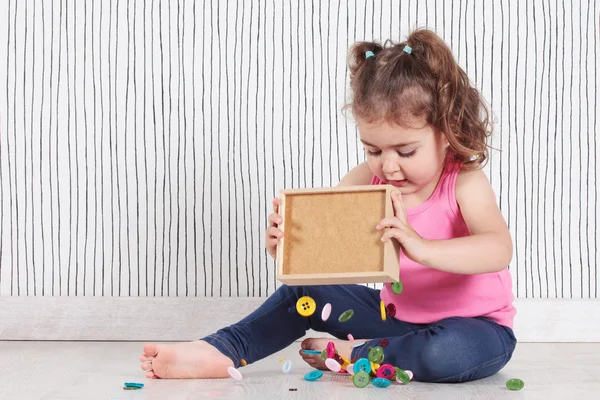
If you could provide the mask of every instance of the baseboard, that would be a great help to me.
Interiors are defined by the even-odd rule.
[[[265,298],[195,298],[103,297],[6,297],[0,297],[0,340],[51,340],[110,341],[175,341],[194,340],[235,322],[254,310],[263,302]],[[515,304],[518,310],[515,322],[515,333],[520,342],[600,342],[600,301],[588,299],[516,299]]]

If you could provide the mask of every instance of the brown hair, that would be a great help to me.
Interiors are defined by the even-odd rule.
[[[415,118],[423,118],[438,132],[442,132],[446,137],[456,159],[462,161],[467,168],[482,168],[488,160],[488,150],[487,139],[492,133],[488,109],[479,91],[472,86],[466,73],[459,67],[450,49],[442,39],[432,31],[424,29],[417,29],[410,34],[406,41],[396,44],[388,40],[383,46],[375,42],[359,42],[354,44],[349,52],[348,63],[353,100],[343,108],[350,108],[355,118],[365,119],[370,122],[382,119],[387,122],[402,125]],[[412,48],[411,52],[404,51],[406,46]],[[369,50],[375,56],[366,57]]]

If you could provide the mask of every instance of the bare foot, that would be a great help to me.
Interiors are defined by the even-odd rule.
[[[162,344],[146,344],[143,349],[144,353],[140,358],[142,370],[146,371],[145,377],[152,378],[183,379],[212,378],[224,378],[229,376],[226,368],[233,366],[233,362],[211,345],[204,341],[194,341],[170,345]]]
[[[315,369],[328,370],[323,359],[318,355],[304,354],[301,350],[316,350],[321,351],[327,348],[327,344],[330,342],[334,343],[339,355],[350,361],[353,346],[360,341],[357,340],[353,341],[325,338],[307,338],[301,344],[300,354],[305,362]]]

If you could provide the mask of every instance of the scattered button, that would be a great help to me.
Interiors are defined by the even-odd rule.
[[[381,365],[376,363],[370,362],[371,366],[371,373],[376,376],[376,373],[380,366]]]
[[[328,359],[327,358],[327,350],[323,350],[320,354],[321,354],[321,358],[324,360]]]
[[[357,387],[362,388],[366,387],[369,383],[370,381],[370,377],[368,373],[364,371],[359,371],[352,376],[352,380],[353,384]]]
[[[386,311],[385,304],[383,300],[381,300],[380,302],[380,306],[381,318],[384,322],[386,319]]]
[[[290,388],[287,390],[292,391],[297,391],[297,388]]]
[[[330,303],[327,303],[323,308],[322,310],[321,317],[323,321],[327,321],[331,313],[332,307]]]
[[[386,306],[386,312],[389,317],[392,318],[396,315],[396,308],[394,304],[391,303]]]
[[[378,377],[379,378],[375,378],[370,382],[375,386],[381,388],[385,388],[390,386],[391,385],[391,381],[387,379]]]
[[[409,374],[405,371],[399,368],[397,369],[396,370],[396,378],[397,382],[406,384],[410,382],[411,380],[411,378]]]
[[[245,359],[241,359],[240,362],[242,366],[246,366],[247,364],[246,360]]]
[[[396,372],[393,366],[389,364],[383,364],[377,369],[376,376],[379,378],[384,378],[390,380],[395,378]]]
[[[125,385],[125,387],[143,388],[144,386],[144,384],[143,383],[127,382],[123,385]]]
[[[286,360],[283,365],[282,369],[285,374],[289,373],[292,367],[292,361],[290,360]]]
[[[338,321],[341,322],[345,322],[349,320],[354,314],[354,310],[350,309],[345,311],[338,317]]]
[[[299,314],[305,317],[309,317],[315,313],[316,309],[316,303],[314,299],[308,296],[303,296],[297,301],[296,305],[296,309]]]
[[[304,379],[308,381],[314,381],[322,377],[323,376],[323,372],[320,370],[315,370],[311,371],[304,376]]]
[[[348,336],[347,335],[349,341],[354,341],[354,339],[353,335],[349,333]]]
[[[327,358],[334,358],[336,353],[335,344],[332,342],[328,342],[326,349],[326,354]]]
[[[384,355],[383,348],[380,346],[375,346],[377,347],[369,348],[368,353],[368,357],[369,361],[370,361],[377,364],[381,364],[381,363],[384,359]]]
[[[305,354],[316,355],[320,355],[321,353],[321,351],[315,350],[302,350],[302,353]]]
[[[386,347],[389,343],[389,341],[388,340],[384,338],[385,339],[381,339],[379,343],[379,346],[384,347]]]
[[[396,281],[398,282],[394,282],[391,284],[392,290],[396,295],[402,294],[401,293],[403,289],[403,285],[401,281]]]
[[[350,375],[354,375],[354,364],[349,364],[346,369],[347,371]]]
[[[231,378],[238,381],[242,380],[243,376],[242,375],[238,370],[233,367],[228,367],[228,369],[227,370]]]
[[[327,358],[325,362],[325,364],[331,371],[336,372],[340,372],[341,368],[341,365],[337,361],[332,358]]]
[[[286,358],[283,358],[279,360],[279,363],[286,361]]]
[[[522,380],[518,379],[511,379],[506,382],[506,386],[509,390],[516,391],[520,390],[524,387],[524,383]]]
[[[353,367],[355,374],[359,372],[359,371],[363,371],[367,373],[367,374],[371,372],[371,368],[372,370],[371,364],[368,359],[364,358],[361,358],[354,363],[354,367]]]
[[[124,386],[123,389],[126,390],[138,390],[142,389],[140,387],[128,386]]]

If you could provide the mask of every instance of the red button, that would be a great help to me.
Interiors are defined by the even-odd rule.
[[[395,316],[396,312],[396,308],[394,304],[391,303],[386,306],[386,312],[388,316],[393,318]]]
[[[381,339],[379,343],[380,346],[382,347],[386,347],[389,343],[390,342],[386,339]]]

